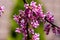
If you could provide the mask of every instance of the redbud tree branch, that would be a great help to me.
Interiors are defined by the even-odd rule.
[[[47,19],[46,15],[44,19],[46,20],[44,21],[46,21],[52,25],[52,27],[56,27],[59,28],[59,27],[48,20]]]
[[[23,0],[24,3],[27,3],[26,0]]]
[[[27,36],[26,40],[30,40],[29,31],[28,30],[28,26],[29,26],[27,22],[26,28],[27,32]]]
[[[26,40],[30,40],[29,31],[28,30],[28,26],[29,26],[27,22],[26,28],[27,32],[27,36]],[[27,4],[26,0],[23,0],[24,4],[26,3]]]

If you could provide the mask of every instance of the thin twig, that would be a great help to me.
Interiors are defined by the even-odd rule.
[[[26,40],[30,40],[29,34],[28,27],[29,26],[27,22],[26,28],[27,32],[27,36]],[[26,0],[23,0],[23,2],[27,4]]]
[[[44,19],[46,20],[44,21],[46,21],[52,25],[52,27],[56,27],[59,28],[59,27],[48,20],[47,19],[46,15]]]
[[[23,0],[24,3],[27,3],[26,0]]]
[[[27,40],[30,40],[29,34],[28,27],[29,26],[27,22],[26,28],[27,32]]]

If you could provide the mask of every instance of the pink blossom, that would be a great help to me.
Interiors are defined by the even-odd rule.
[[[24,6],[27,10],[29,5],[29,4],[25,4]]]
[[[4,11],[4,6],[1,6],[0,9],[0,17]]]
[[[37,28],[39,25],[38,21],[36,20],[37,21],[33,20],[31,23],[31,25],[35,28]]]
[[[39,35],[40,37],[40,34],[36,33],[32,36],[32,40],[40,40]]]
[[[16,28],[15,32],[20,33],[21,33],[20,28]]]

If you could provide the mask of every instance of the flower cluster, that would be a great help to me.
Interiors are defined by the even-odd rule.
[[[44,29],[46,32],[46,34],[49,34],[50,28],[52,28],[53,33],[56,33],[56,29],[59,34],[60,32],[60,28],[56,27],[57,26],[53,24],[54,22],[54,16],[49,12],[47,12],[46,16],[43,12],[41,4],[36,5],[36,2],[32,1],[30,4],[26,4],[24,5],[25,9],[24,11],[22,10],[19,11],[19,15],[14,15],[14,20],[16,21],[19,26],[20,27],[15,29],[17,30],[14,32],[22,33],[24,37],[23,40],[29,40],[27,39],[30,33],[32,36],[33,37],[29,39],[34,40],[41,40],[39,38],[39,34],[35,33],[34,29],[38,27],[41,22],[41,19],[43,23],[44,22],[45,29]]]
[[[51,12],[47,12],[46,17],[45,21],[46,20],[47,20],[52,23],[54,23],[54,17]],[[44,32],[45,30],[47,35],[48,35],[51,27],[52,25],[50,23],[46,23],[44,25],[45,27]]]
[[[19,15],[14,15],[14,20],[18,23],[20,27],[18,28],[16,28],[16,32],[21,33],[24,35],[24,38],[22,39],[26,40],[27,35],[27,31],[26,28],[28,22],[28,27],[29,25],[28,30],[29,34],[32,34],[33,36],[33,40],[35,40],[39,39],[39,36],[36,34],[35,33],[33,29],[37,28],[39,26],[40,22],[40,18],[43,18],[44,17],[42,9],[40,3],[37,7],[36,2],[32,1],[29,6],[29,4],[26,4],[24,5],[25,9],[24,11],[20,10],[19,13]],[[34,37],[35,34],[36,37]],[[31,27],[30,28],[30,26],[31,26]],[[35,38],[37,39],[34,39]]]
[[[0,9],[0,17],[1,15],[4,11],[4,6],[1,6]]]
[[[45,17],[45,21],[49,23],[45,23],[44,27],[45,26],[44,32],[45,30],[47,35],[48,35],[51,28],[52,30],[52,32],[56,34],[58,34],[56,33],[60,34],[60,27],[57,26],[53,24],[54,22],[54,16],[50,13],[52,12],[48,12],[46,16]]]

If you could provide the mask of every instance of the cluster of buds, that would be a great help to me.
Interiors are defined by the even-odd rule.
[[[41,4],[36,5],[36,2],[33,1],[29,4],[25,3],[24,5],[25,9],[24,11],[22,10],[19,11],[19,15],[14,15],[14,19],[17,23],[19,26],[20,27],[15,29],[17,30],[14,32],[22,33],[24,37],[23,36],[23,40],[40,40],[39,36],[40,34],[39,33],[35,33],[34,29],[37,28],[38,28],[39,24],[42,22],[44,22],[44,28],[46,29],[44,29],[46,32],[46,34],[49,34],[50,28],[52,28],[53,33],[56,33],[56,29],[59,34],[60,32],[60,28],[53,24],[54,22],[54,16],[50,14],[52,13],[48,12],[46,13],[48,14],[44,14],[42,8]],[[32,35],[32,37],[29,36]],[[42,21],[41,22],[41,20],[42,20]]]
[[[44,30],[46,32],[47,36],[49,34],[50,29],[52,29],[52,32],[56,34],[60,34],[60,27],[57,26],[54,24],[54,17],[51,12],[48,12],[44,19],[45,19],[46,22],[45,22],[45,24],[44,24]],[[47,22],[47,23],[46,23]]]
[[[0,6],[0,17],[1,15],[4,11],[4,6]]]

